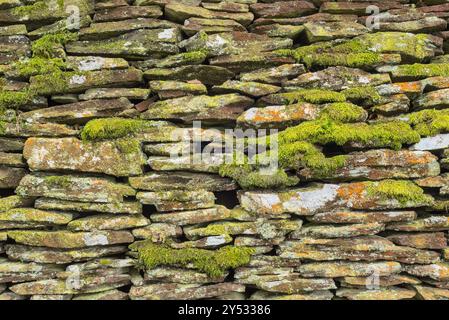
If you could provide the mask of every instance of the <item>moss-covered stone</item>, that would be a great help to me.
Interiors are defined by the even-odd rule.
[[[407,115],[408,121],[412,128],[422,136],[433,136],[438,134],[443,133],[449,132],[449,110],[446,109],[442,110],[437,110],[431,109],[429,110],[424,110],[413,113]]]
[[[438,76],[449,76],[449,63],[422,64],[416,63],[414,64],[394,66],[391,71],[392,77],[395,81],[408,81],[421,79]]]
[[[156,267],[165,265],[180,266],[184,266],[191,264],[197,269],[211,276],[220,276],[224,274],[226,270],[239,267],[248,263],[253,250],[249,248],[241,247],[235,247],[229,246],[213,251],[201,249],[172,249],[163,245],[156,245],[149,241],[143,242],[136,242],[129,247],[138,252],[140,262],[146,269],[152,269]]]
[[[145,162],[145,158],[140,148],[140,142],[135,142],[130,149],[126,147],[133,142],[127,140],[125,148],[123,146],[123,141],[91,142],[83,142],[75,138],[46,139],[44,138],[29,138],[25,144],[24,152],[24,156],[31,170],[67,170],[74,171],[103,173],[115,176],[128,176],[139,175],[143,173],[142,166]],[[133,146],[137,143],[137,147]]]
[[[295,127],[289,128],[279,134],[280,145],[297,141],[306,141],[312,143],[323,144],[334,143],[338,145],[344,145],[349,143],[367,147],[389,147],[395,149],[400,149],[403,144],[411,144],[420,141],[419,134],[413,130],[407,123],[400,121],[394,121],[381,123],[377,123],[370,125],[363,123],[348,124],[336,122],[325,119],[305,122]]]

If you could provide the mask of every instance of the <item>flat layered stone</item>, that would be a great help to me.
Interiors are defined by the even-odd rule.
[[[304,24],[307,40],[311,43],[322,41],[326,41],[336,39],[346,38],[350,38],[358,36],[363,34],[369,32],[368,28],[361,24],[347,21],[341,22],[333,22],[316,21],[312,22],[308,22]]]
[[[27,170],[22,168],[15,168],[2,166],[1,168],[0,166],[0,189],[11,189],[16,188],[19,184],[22,178],[27,174]]]
[[[249,82],[253,81],[265,83],[270,84],[280,84],[287,80],[295,77],[306,72],[304,65],[300,64],[286,64],[280,66],[243,73],[240,73],[238,76],[241,81],[245,81]]]
[[[440,215],[438,216],[430,216],[422,218],[417,219],[413,221],[407,222],[402,222],[394,223],[387,225],[386,230],[402,231],[411,232],[418,231],[416,232],[430,231],[442,231],[449,230],[449,217]]]
[[[212,3],[202,3],[201,6],[207,9],[217,11],[238,12],[249,12],[249,5],[242,3],[228,2],[224,1],[226,2]]]
[[[289,38],[293,40],[299,39],[302,34],[304,30],[304,26],[288,25],[280,24],[272,24],[256,26],[251,28],[251,32],[258,34],[263,34],[273,38],[279,37],[284,38]]]
[[[173,156],[177,155],[190,154],[191,143],[187,141],[185,142],[164,143],[160,144],[146,145],[144,147],[144,152],[149,155],[160,156]]]
[[[433,35],[417,34],[402,32],[377,32],[375,33],[368,33],[355,38],[359,40],[370,51],[382,53],[396,53],[401,54],[405,61],[411,61],[416,62],[431,58],[441,52],[442,39]]]
[[[360,211],[338,210],[333,211],[318,213],[312,216],[308,216],[307,219],[314,222],[321,223],[331,223],[335,224],[356,223],[370,223],[405,222],[412,221],[417,218],[417,213],[414,211]]]
[[[448,75],[446,71],[449,65],[448,63],[420,64],[416,63],[414,64],[404,64],[396,66],[391,66],[385,67],[385,70],[381,69],[378,71],[389,72],[393,81],[398,82],[411,81],[420,80],[431,77],[443,76],[444,77]]]
[[[424,87],[430,91],[433,90],[437,90],[449,88],[448,79],[449,77],[441,76],[435,76],[437,77],[432,77],[424,79],[420,81],[423,85]],[[449,63],[449,61],[448,61],[444,63]]]
[[[250,296],[249,300],[298,300],[303,301],[301,300],[309,301],[309,300],[313,301],[318,300],[316,301],[331,300],[333,297],[333,293],[330,291],[323,290],[321,291],[317,291],[304,293],[292,294],[287,294],[285,295],[281,294],[277,294],[264,291],[257,291]]]
[[[79,40],[99,40],[108,39],[112,37],[127,33],[135,30],[144,29],[164,29],[177,28],[176,24],[169,21],[162,20],[150,18],[137,18],[133,19],[130,19],[118,21],[104,22],[95,22],[84,28],[79,31]]]
[[[373,282],[373,276],[372,274],[366,277],[344,277],[339,279],[341,286],[346,287],[364,287],[377,285],[380,287],[388,287],[405,284],[419,284],[422,282],[417,279],[413,277],[406,275],[398,274],[394,274],[387,276],[381,276],[377,278]]]
[[[70,15],[66,11],[67,7],[72,6],[77,6],[80,10],[80,15],[92,14],[94,9],[93,3],[91,3],[87,0],[66,0],[63,5],[54,6],[53,4],[40,1],[23,6],[19,9],[15,7],[0,11],[0,23],[5,24],[22,23],[27,25],[42,25],[47,23],[51,23],[57,20],[66,18]]]
[[[253,105],[253,100],[249,98],[235,94],[229,94],[210,97],[211,96],[191,96],[156,102],[141,116],[145,119],[163,119],[167,120],[180,119],[186,122],[198,120],[219,121],[231,121],[236,119],[241,112],[247,107]]]
[[[141,214],[143,210],[140,202],[135,201],[131,202],[132,201],[109,203],[101,203],[85,202],[62,200],[58,199],[44,198],[36,199],[34,206],[38,209],[49,210],[53,210],[72,211],[85,213],[86,212],[93,212],[115,214]]]
[[[50,275],[56,272],[60,272],[64,269],[58,266],[38,264],[36,263],[31,263],[13,262],[3,258],[0,261],[0,273],[22,273],[39,272],[47,273]]]
[[[280,1],[282,2],[266,3],[259,3],[250,5],[250,8],[257,18],[263,17],[264,18],[288,18],[309,15],[307,14],[315,13],[317,10],[313,4],[307,1]]]
[[[197,160],[191,156],[181,156],[174,159],[167,157],[148,157],[148,163],[154,171],[188,171],[204,173],[218,173],[220,165],[224,163],[224,157],[221,155],[211,155]]]
[[[84,231],[107,230],[119,230],[130,229],[147,226],[151,222],[142,215],[111,215],[103,214],[101,215],[94,215],[77,219],[73,221],[67,225],[67,229],[71,231]]]
[[[61,294],[63,295],[32,295],[30,298],[30,300],[43,301],[63,301],[70,300],[72,299],[72,295],[67,295]]]
[[[441,89],[443,90],[438,90],[430,92],[421,96],[413,102],[414,109],[418,110],[425,109],[443,109],[449,107],[449,89]]]
[[[347,14],[366,15],[366,4],[363,0],[355,3],[347,2],[326,2],[322,4],[320,8],[320,12],[335,14],[337,15],[342,14]],[[378,2],[373,2],[379,10],[384,11],[392,9],[398,9],[402,7],[400,3],[395,1],[388,3],[377,1]]]
[[[94,21],[102,22],[111,21],[123,20],[137,18],[157,18],[163,15],[163,14],[159,6],[119,6],[121,7],[103,9],[96,12],[94,16]]]
[[[180,46],[184,47],[188,52],[207,49],[208,57],[231,56],[249,56],[254,55],[259,56],[264,53],[268,58],[270,52],[279,49],[284,49],[291,48],[294,42],[290,39],[274,39],[265,35],[261,35],[245,32],[235,32],[231,33],[223,33],[208,35],[204,33],[199,33],[193,37],[180,43]],[[237,70],[240,72],[243,70]]]
[[[24,262],[31,262],[49,264],[63,264],[86,261],[96,258],[112,255],[121,254],[127,251],[127,246],[113,246],[91,247],[76,249],[55,249],[40,247],[33,247],[21,245],[6,245],[6,253],[10,259],[17,260]]]
[[[248,211],[273,214],[292,213],[300,215],[312,215],[319,212],[323,212],[343,207],[359,210],[373,210],[394,209],[424,206],[431,204],[432,198],[424,194],[422,199],[418,200],[397,199],[393,196],[387,197],[373,191],[381,186],[384,182],[356,182],[354,183],[342,184],[338,185],[332,184],[314,184],[309,187],[276,192],[266,191],[255,191],[239,192],[239,198],[241,206]]]
[[[146,271],[144,278],[147,281],[167,283],[190,284],[207,284],[214,283],[223,282],[226,276],[216,277],[211,277],[204,273],[199,272],[192,270],[188,270],[177,268],[169,268],[165,267],[163,268],[159,267],[161,268],[156,268]]]
[[[410,99],[404,94],[397,94],[381,100],[380,104],[376,105],[371,109],[374,113],[386,116],[392,116],[397,115],[408,112],[410,108]]]
[[[377,262],[373,263],[355,262],[329,262],[327,263],[312,263],[302,264],[299,268],[300,274],[305,277],[333,278],[340,277],[358,277],[369,276],[373,274],[381,276],[387,276],[401,272],[401,264],[396,262]]]
[[[212,249],[216,249],[226,244],[232,243],[233,239],[230,235],[221,235],[219,236],[210,236],[202,238],[197,240],[189,241],[185,241],[181,243],[170,243],[170,247],[177,249],[193,248]],[[240,246],[236,243],[234,243],[236,247]]]
[[[111,289],[113,290],[109,290],[101,292],[88,294],[82,294],[76,295],[71,299],[74,300],[81,300],[86,301],[90,300],[97,301],[111,301],[128,300],[128,294],[122,291],[120,291],[116,289]]]
[[[22,152],[25,140],[18,138],[7,138],[1,137],[0,140],[0,151],[5,152],[12,152],[17,151]]]
[[[106,69],[125,69],[129,67],[128,63],[125,59],[119,58],[107,58],[94,56],[90,57],[84,57],[68,56],[67,59],[67,64],[68,68],[78,71],[96,71]]]
[[[237,122],[240,126],[258,128],[275,128],[282,129],[299,124],[301,122],[316,119],[319,115],[321,109],[319,106],[307,103],[300,103],[288,105],[270,106],[262,108],[251,108],[242,113],[237,119]]]
[[[199,209],[212,207],[215,203],[215,197],[212,192],[204,191],[163,191],[159,192],[137,192],[136,198],[143,204],[150,205],[154,205],[158,211],[177,211]]]
[[[146,71],[151,68],[172,68],[191,65],[202,65],[206,60],[207,56],[207,52],[203,50],[199,49],[198,50],[171,55],[160,59],[148,59],[144,61],[139,61],[133,62],[134,66],[142,70]]]
[[[20,137],[24,138],[29,137],[54,137],[73,136],[78,134],[78,130],[75,129],[67,125],[62,124],[50,123],[26,123],[4,123],[3,128],[3,135],[9,137]]]
[[[222,67],[206,65],[190,65],[188,66],[183,66],[175,68],[160,68],[145,70],[144,77],[148,80],[169,80],[184,81],[197,80],[206,85],[218,85],[235,76],[234,73],[227,69]]]
[[[184,23],[184,21],[188,19],[193,17],[197,18],[210,19],[227,19],[234,20],[243,25],[246,26],[250,24],[253,20],[254,16],[251,12],[238,13],[222,11],[217,11],[209,10],[205,8],[188,6],[189,5],[170,3],[165,6],[165,15],[168,20],[180,23]]]
[[[311,239],[305,238],[298,241],[286,241],[280,245],[279,253],[280,257],[287,258],[295,258],[317,261],[347,260],[352,261],[393,261],[410,264],[427,264],[439,261],[439,253],[432,251],[423,250],[406,247],[397,246],[385,238],[377,236],[366,236],[360,237],[344,239]]]
[[[20,300],[24,300],[27,298],[24,296],[18,295],[10,291],[6,291],[0,294],[0,301],[11,301]]]
[[[0,213],[0,222],[33,223],[52,226],[57,225],[65,225],[69,223],[74,218],[72,214],[53,211],[45,211],[37,209],[31,208],[15,208]]]
[[[69,249],[111,245],[132,243],[134,238],[130,232],[124,231],[108,231],[82,232],[74,233],[67,231],[25,231],[8,231],[8,237],[16,241],[16,243],[34,246],[41,246],[53,248]]]
[[[84,94],[79,95],[79,99],[82,100],[108,99],[116,99],[122,97],[131,100],[144,100],[148,99],[151,91],[149,89],[135,88],[99,88],[95,89],[91,89],[87,90]]]
[[[29,207],[33,206],[34,199],[33,198],[23,197],[15,195],[14,195],[12,196],[11,196],[0,198],[0,212],[4,212],[15,208],[24,207]]]
[[[188,82],[172,81],[150,81],[150,87],[152,91],[157,92],[160,99],[166,99],[182,97],[188,95],[202,95],[207,94],[207,90],[206,86],[201,83],[191,82],[193,83]]]
[[[233,190],[237,187],[231,180],[210,174],[206,174],[186,172],[173,172],[169,173],[161,172],[156,173],[147,173],[146,175],[138,177],[130,177],[129,180],[130,185],[135,189],[152,191],[161,190],[188,190],[192,191],[200,189],[210,191],[226,191]]]
[[[123,112],[132,108],[133,106],[127,98],[119,98],[118,99],[104,100],[93,100],[68,104],[30,111],[21,114],[21,118],[25,121],[32,122],[48,122],[71,123],[85,123],[92,119],[99,118],[106,118],[120,115]]]
[[[232,292],[245,292],[245,286],[239,284],[229,283],[224,283],[201,286],[200,285],[184,284],[173,284],[167,283],[165,284],[152,284],[138,287],[138,286],[131,287],[129,295],[131,300],[191,300],[212,298]]]
[[[179,49],[176,44],[180,38],[179,29],[173,28],[171,29],[142,29],[107,39],[108,40],[78,41],[66,45],[67,53],[74,55],[101,55],[114,57],[131,58],[161,57],[166,55],[179,53]]]
[[[445,289],[435,288],[427,286],[414,285],[413,287],[416,289],[418,297],[423,300],[445,300],[449,299],[449,290]]]
[[[282,237],[291,232],[302,227],[302,221],[298,220],[265,220],[261,219],[254,222],[220,222],[212,223],[204,227],[198,226],[188,226],[183,229],[184,233],[189,240],[207,236],[216,235],[257,235],[263,239],[270,240],[276,240],[276,238]]]
[[[122,202],[125,197],[135,195],[136,191],[127,185],[114,182],[112,179],[80,176],[58,175],[52,175],[37,174],[33,175],[28,175],[23,178],[16,190],[16,194],[25,197],[46,197],[72,201],[104,203],[109,203]]]
[[[224,220],[230,218],[231,214],[230,210],[222,206],[217,206],[213,208],[190,211],[176,212],[172,213],[154,214],[151,215],[151,221],[154,222],[165,223],[169,223],[182,226],[187,225],[196,224],[215,221]]]
[[[287,279],[275,281],[261,281],[257,283],[257,287],[263,290],[270,292],[285,293],[292,294],[305,292],[327,290],[331,290],[337,288],[334,281],[332,279],[320,278],[311,279],[303,278],[294,278],[292,279]]]
[[[56,83],[52,77],[38,75],[30,78],[30,89],[34,90],[44,95],[49,95],[65,93],[81,93],[88,89],[96,88],[115,87],[131,87],[140,85],[143,79],[143,75],[141,71],[134,68],[128,68],[130,69],[105,70],[85,72],[62,72]]]
[[[246,28],[241,24],[236,21],[228,19],[218,19],[196,18],[190,18],[185,20],[182,28],[183,32],[190,36],[194,36],[198,32],[204,32],[208,34],[228,32],[245,32]]]
[[[256,82],[246,82],[231,80],[229,80],[219,86],[215,86],[212,88],[212,92],[220,94],[231,93],[238,93],[246,95],[255,98],[261,97],[267,95],[276,93],[282,89],[279,87],[267,84],[263,84]]]
[[[249,54],[243,54],[227,55],[215,57],[209,60],[210,64],[214,66],[218,66],[226,68],[231,71],[236,73],[240,72],[247,72],[256,70],[267,67],[272,66],[282,65],[290,63],[295,63],[293,59],[289,57],[283,57],[278,54],[274,53],[260,52]]]
[[[75,138],[61,138],[57,139],[35,138],[29,138],[25,144],[23,154],[29,166],[32,171],[44,170],[64,170],[99,173],[103,173],[115,176],[130,176],[143,174],[142,166],[145,162],[145,157],[140,148],[123,151],[119,143],[111,142],[84,142]]]
[[[339,66],[335,67],[331,67],[321,71],[305,73],[298,76],[298,77],[284,82],[283,85],[288,88],[316,88],[334,90],[338,91],[349,88],[363,86],[376,86],[391,82],[390,78],[388,74],[371,74],[363,70]]]
[[[26,165],[23,159],[21,154],[10,153],[0,152],[0,165],[3,165],[13,167],[26,167]]]
[[[439,150],[448,148],[449,146],[449,134],[440,134],[430,137],[422,138],[419,142],[415,144],[410,147],[410,150],[427,151]]]
[[[103,276],[81,277],[76,286],[72,285],[70,281],[55,279],[30,282],[18,284],[10,287],[10,290],[18,294],[25,295],[31,295],[42,294],[46,295],[65,294],[72,294],[87,293],[100,292],[128,285],[130,282],[129,275],[123,274],[122,275],[110,276]]]
[[[345,298],[349,300],[396,300],[409,299],[413,298],[416,294],[414,290],[397,287],[387,287],[389,288],[384,288],[372,290],[362,289],[345,289],[347,288],[337,290],[336,296]]]
[[[445,262],[439,262],[439,263],[424,265],[414,265],[404,266],[404,271],[409,274],[420,277],[429,277],[436,280],[441,281],[447,281],[449,278],[449,264]]]
[[[407,234],[398,234],[386,237],[389,240],[398,245],[407,246],[422,249],[444,249],[447,245],[447,240],[443,232],[439,232],[437,233],[429,233]]]
[[[26,25],[22,24],[16,24],[18,25],[13,25],[0,27],[0,34],[2,34],[4,36],[21,35],[25,35],[27,34]],[[13,1],[20,2],[20,0],[11,0]]]
[[[331,179],[346,180],[361,179],[378,180],[394,178],[401,179],[419,178],[429,176],[435,176],[439,174],[440,168],[437,158],[429,152],[404,150],[398,151],[384,149],[382,150],[374,150],[352,153],[345,156],[345,163],[344,167],[334,170],[330,175],[320,177],[320,178]],[[306,179],[315,179],[318,177],[309,169],[302,169],[299,173],[300,177]]]
[[[132,232],[135,238],[140,239],[149,239],[153,242],[162,243],[171,238],[176,238],[180,237],[183,233],[182,228],[176,225],[164,223],[153,223],[145,227],[134,229]]]
[[[291,239],[300,239],[304,237],[323,238],[343,238],[359,236],[368,235],[374,235],[384,230],[385,225],[381,223],[373,222],[375,223],[359,224],[353,224],[346,226],[321,225],[311,226],[305,226],[298,230],[294,231],[290,236]]]
[[[0,10],[7,9],[15,7],[22,5],[21,1],[19,0],[4,0],[0,5]]]

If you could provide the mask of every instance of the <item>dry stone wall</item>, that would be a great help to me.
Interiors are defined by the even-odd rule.
[[[363,299],[449,299],[449,212],[449,2],[444,0],[398,1],[244,0],[2,0],[0,10],[0,300],[41,299],[287,299],[298,300]],[[220,150],[233,129],[273,129],[269,138],[256,139],[265,149],[252,159],[247,153],[240,163],[230,151],[193,161],[192,141],[201,138],[200,150]],[[278,170],[268,170],[266,159],[278,154]],[[238,140],[249,148],[251,139]]]

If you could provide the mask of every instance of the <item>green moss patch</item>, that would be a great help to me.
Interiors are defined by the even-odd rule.
[[[394,121],[378,123],[370,125],[363,123],[341,123],[326,119],[321,119],[302,123],[297,126],[289,128],[279,134],[279,145],[299,141],[306,141],[315,144],[325,145],[330,143],[334,143],[341,146],[351,142],[365,144],[375,147],[387,147],[398,150],[405,144],[412,144],[418,142],[420,138],[419,134],[412,129],[408,124],[402,121]]]
[[[418,186],[414,183],[410,181],[400,180],[385,180],[378,182],[366,182],[367,186],[367,191],[368,195],[379,197],[386,200],[396,200],[405,205],[410,202],[417,203],[426,203],[430,204],[433,202],[433,198],[431,196],[424,194],[424,191]]]
[[[370,105],[378,104],[381,100],[381,96],[379,94],[376,89],[370,86],[367,86],[363,87],[357,87],[346,89],[341,92],[346,98],[346,99],[351,101],[356,102],[366,103]]]
[[[48,58],[46,59],[54,58],[57,54],[56,49],[58,46],[62,46],[71,41],[77,41],[78,37],[77,33],[61,32],[62,33],[48,34],[43,36],[34,42],[32,45],[33,56],[35,57]]]
[[[335,121],[344,122],[342,123],[358,122],[366,120],[368,115],[366,111],[361,107],[351,103],[341,102],[339,103],[334,103],[330,104],[323,108],[323,109],[320,113],[320,118],[327,118]]]
[[[393,74],[399,77],[412,77],[418,79],[422,79],[430,77],[439,76],[444,76],[449,77],[449,63],[427,64],[421,64],[415,63],[417,64],[402,65],[395,67]]]
[[[346,101],[346,97],[342,94],[334,91],[329,90],[313,89],[304,89],[285,93],[283,93],[276,95],[280,97],[284,104],[292,104],[300,102],[306,102],[315,104],[319,104],[335,102],[342,102]]]
[[[88,140],[92,141],[97,140],[117,139],[125,137],[131,136],[143,130],[149,126],[149,122],[144,120],[131,119],[117,118],[106,118],[102,119],[97,119],[89,121],[84,127],[81,133],[82,140]]]
[[[408,115],[409,119],[409,123],[417,133],[418,133],[422,136],[432,136],[441,133],[449,132],[449,109],[438,110],[432,109],[424,110],[418,112],[412,113]]]
[[[130,249],[138,252],[139,261],[140,265],[147,269],[152,269],[161,266],[174,266],[185,267],[190,264],[196,269],[207,274],[212,277],[219,277],[225,275],[227,270],[239,267],[248,264],[255,249],[244,247],[239,247],[229,246],[223,247],[217,250],[209,250],[192,248],[180,249],[173,249],[166,245],[155,244],[148,240],[137,242],[130,245]]]
[[[0,109],[2,113],[6,109],[16,109],[27,104],[32,102],[34,98],[34,94],[27,90],[19,91],[4,91],[0,90]]]
[[[382,55],[377,53],[369,52],[362,52],[360,53],[336,54],[332,53],[312,54],[302,57],[301,61],[306,64],[309,68],[319,66],[319,67],[342,66],[357,68],[364,68],[374,66],[380,64],[383,60]]]
[[[219,173],[222,177],[227,177],[231,178],[238,183],[241,187],[245,189],[262,188],[267,189],[282,188],[296,185],[299,181],[298,177],[288,175],[283,169],[279,169],[273,172],[265,171],[257,165],[243,164],[224,164],[220,166]]]
[[[15,70],[16,74],[22,78],[28,78],[32,76],[38,75],[42,75],[56,73],[67,68],[66,63],[60,58],[54,58],[50,59],[38,57],[34,57],[26,60],[22,60],[14,64],[12,67]]]

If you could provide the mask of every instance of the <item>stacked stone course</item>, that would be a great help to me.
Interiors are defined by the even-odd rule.
[[[290,0],[2,0],[0,10],[0,300],[250,299],[331,300],[449,299],[449,248],[447,244],[449,225],[449,3],[444,0],[350,1]],[[279,170],[262,174],[263,160],[254,164],[225,163],[225,154],[213,154],[207,161],[195,162],[190,150],[194,137],[202,137],[203,149],[217,147],[217,141],[227,137],[226,129],[278,129]],[[374,16],[367,6],[380,10]],[[191,125],[201,120],[201,129]]]

